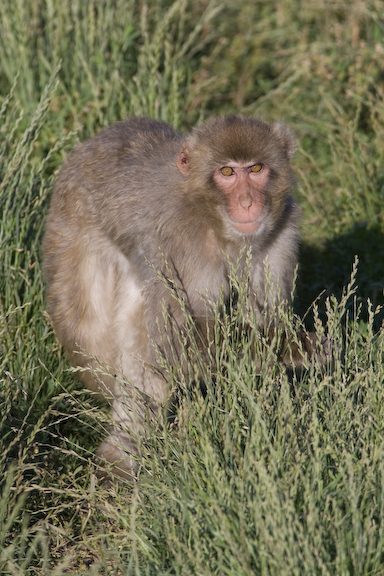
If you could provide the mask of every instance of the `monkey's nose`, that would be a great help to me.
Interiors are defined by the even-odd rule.
[[[248,210],[252,205],[252,199],[251,197],[247,195],[248,196],[242,196],[239,198],[239,202],[242,208],[246,210]]]

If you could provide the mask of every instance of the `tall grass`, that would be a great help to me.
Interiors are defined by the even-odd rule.
[[[22,105],[29,110],[33,109],[57,65],[61,62],[60,85],[52,105],[58,122],[55,127],[64,130],[71,124],[88,135],[100,126],[127,115],[149,115],[180,124],[179,112],[188,106],[190,76],[194,55],[203,52],[205,46],[217,39],[218,34],[210,31],[210,24],[221,11],[220,3],[215,0],[193,3],[183,0],[139,4],[134,0],[110,0],[62,3],[43,0],[33,0],[32,2],[2,3],[0,10],[0,56],[3,66],[0,82],[10,87],[18,71],[20,75],[17,90]]]
[[[104,0],[100,1],[6,0],[0,3],[0,486],[0,574],[9,574],[317,574],[380,574],[384,571],[383,538],[383,321],[384,203],[384,89],[382,73],[384,4],[381,0],[303,3],[298,0],[270,1]],[[232,336],[237,317],[217,318],[216,328],[227,338],[205,373],[206,396],[183,383],[184,393],[174,422],[151,423],[143,443],[139,483],[133,487],[122,482],[105,486],[98,481],[92,456],[108,422],[108,413],[78,385],[45,315],[44,282],[41,270],[41,245],[45,213],[57,170],[78,138],[92,136],[99,127],[132,114],[154,116],[184,129],[209,114],[239,110],[269,119],[284,118],[296,129],[301,145],[294,164],[298,177],[297,197],[303,209],[303,238],[296,307],[301,313],[310,308],[305,321],[329,338],[336,357],[332,369],[315,361],[300,375],[287,375],[269,350],[260,350],[265,360],[257,370],[249,355],[249,344]],[[285,312],[280,321],[289,331],[301,322]],[[323,290],[325,295],[311,308],[311,302]],[[360,257],[357,271],[353,265],[355,253]],[[203,364],[196,349],[194,361]],[[348,286],[352,269],[355,283]]]

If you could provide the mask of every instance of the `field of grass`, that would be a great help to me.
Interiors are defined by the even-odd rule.
[[[384,0],[175,0],[1,0],[0,11],[0,575],[52,575],[71,574],[184,575],[384,575],[384,161]],[[302,242],[294,312],[320,335],[328,336],[335,352],[334,367],[320,367],[316,361],[300,375],[288,375],[267,350],[260,371],[256,375],[246,346],[240,360],[231,337],[217,355],[217,362],[205,372],[206,396],[186,390],[176,422],[149,425],[140,460],[140,481],[132,487],[124,482],[107,485],[99,482],[92,456],[108,422],[108,413],[78,383],[61,348],[56,341],[47,316],[40,250],[45,216],[57,171],[76,142],[94,135],[100,128],[128,115],[147,115],[170,122],[184,131],[210,115],[235,111],[269,120],[283,119],[296,131],[300,144],[293,163],[298,180],[296,198],[302,208]],[[220,328],[226,334],[237,318],[223,318]],[[284,315],[282,322],[296,325],[300,318]]]

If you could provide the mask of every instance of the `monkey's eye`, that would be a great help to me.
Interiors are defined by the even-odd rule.
[[[250,171],[256,173],[261,171],[263,167],[263,165],[261,164],[256,164],[250,167]]]
[[[222,168],[221,167],[220,171],[222,175],[226,176],[230,176],[234,174],[234,172],[232,168],[228,166],[226,166]]]

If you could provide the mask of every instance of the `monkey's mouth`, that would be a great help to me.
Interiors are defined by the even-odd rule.
[[[252,234],[257,232],[262,224],[262,218],[258,218],[257,220],[251,220],[243,222],[235,221],[231,219],[231,223],[232,225],[235,229],[236,230],[242,234]]]

